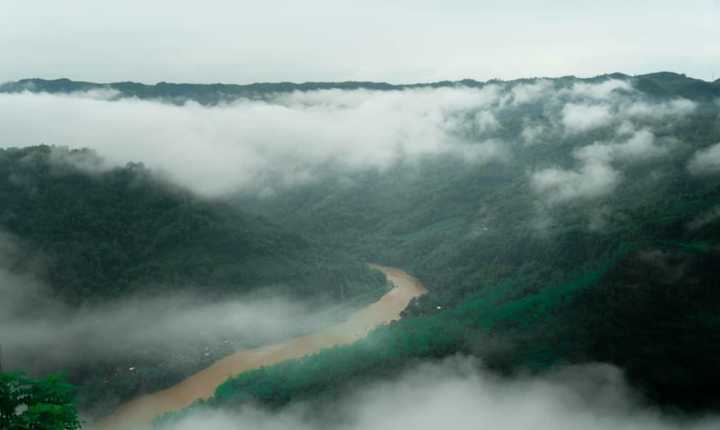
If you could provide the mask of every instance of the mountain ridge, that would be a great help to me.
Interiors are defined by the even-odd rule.
[[[26,78],[0,84],[0,93],[38,92],[59,93],[69,93],[105,90],[118,91],[117,98],[136,97],[141,99],[166,98],[182,98],[196,101],[202,104],[216,104],[236,98],[252,97],[262,94],[323,90],[364,90],[387,91],[428,88],[438,88],[462,86],[467,87],[482,87],[486,85],[499,83],[513,85],[543,80],[592,83],[612,79],[627,80],[640,84],[651,84],[661,97],[671,88],[697,96],[720,97],[720,80],[710,81],[689,77],[684,74],[666,71],[634,75],[616,72],[583,78],[570,75],[555,77],[532,77],[507,80],[493,79],[482,81],[468,78],[457,80],[393,84],[380,81],[359,81],[257,82],[246,84],[222,83],[189,83],[160,81],[154,84],[129,81],[102,83],[86,81],[77,81],[66,78],[51,79],[35,78]]]

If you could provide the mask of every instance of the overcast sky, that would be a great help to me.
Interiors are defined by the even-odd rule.
[[[105,1],[89,0],[0,0],[0,82],[28,77],[63,78],[96,81],[133,81],[218,82],[376,80],[396,83],[468,78],[483,80],[491,78],[507,79],[530,76],[587,75],[618,71],[632,74],[669,70],[704,79],[720,79],[720,0],[545,0],[444,0],[440,1],[418,0],[266,0],[262,1],[230,0],[142,0]]]

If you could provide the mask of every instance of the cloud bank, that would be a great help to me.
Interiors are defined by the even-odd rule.
[[[564,126],[569,133],[578,133],[588,131],[592,129],[606,125],[610,123],[612,119],[609,107],[601,105],[592,105],[569,103],[563,108],[562,115],[562,122]]]
[[[283,298],[235,297],[218,302],[183,294],[164,295],[159,297],[133,297],[117,300],[110,304],[78,309],[67,306],[54,299],[47,287],[32,277],[18,274],[0,267],[0,344],[3,348],[3,365],[7,368],[41,371],[95,364],[99,362],[119,362],[133,360],[139,357],[158,359],[169,362],[195,359],[199,352],[206,348],[205,356],[218,359],[217,347],[227,348],[226,352],[246,346],[295,335],[331,323],[332,315]],[[5,240],[3,248],[10,249]]]
[[[702,175],[715,174],[720,172],[720,143],[717,143],[704,149],[697,151],[690,160],[688,164],[688,168],[691,173],[697,175]]]
[[[188,430],[201,428],[209,430],[229,430],[252,429],[273,430],[338,429],[342,430],[399,429],[435,430],[439,428],[465,429],[544,430],[673,430],[677,429],[710,430],[720,425],[718,417],[689,420],[670,417],[645,406],[627,386],[618,370],[610,366],[596,365],[564,368],[539,377],[500,378],[482,369],[477,360],[461,357],[453,357],[442,362],[422,365],[390,381],[375,384],[348,395],[325,409],[311,405],[297,406],[275,413],[250,407],[231,412],[215,411],[200,411],[172,426],[171,430]]]
[[[604,196],[612,192],[620,182],[620,174],[606,163],[599,161],[590,160],[585,162],[576,170],[553,168],[544,169],[533,174],[531,178],[531,184],[535,192],[546,196],[546,201],[551,205],[579,199],[591,199]]]
[[[620,166],[648,161],[661,157],[669,152],[669,147],[658,144],[655,136],[648,128],[632,131],[630,135],[622,136],[627,130],[624,123],[616,133],[622,137],[610,142],[600,141],[579,148],[573,151],[573,157],[578,161],[579,165],[576,169],[547,168],[532,173],[530,179],[533,190],[544,198],[545,203],[551,205],[577,200],[591,200],[606,196],[613,193],[622,180]]]
[[[203,106],[189,100],[181,105],[119,97],[117,93],[80,93],[57,95],[38,93],[0,94],[0,127],[4,132],[3,146],[28,146],[42,143],[95,149],[106,161],[107,166],[123,165],[130,161],[141,161],[178,183],[204,195],[217,195],[241,189],[264,190],[312,181],[322,168],[330,165],[345,169],[388,169],[397,163],[437,156],[451,156],[479,166],[492,161],[512,165],[522,148],[541,145],[573,145],[570,152],[578,164],[574,168],[562,163],[532,172],[530,182],[540,197],[547,198],[552,203],[599,197],[612,191],[622,180],[622,164],[655,159],[667,153],[669,146],[655,137],[658,132],[694,113],[698,104],[685,98],[661,101],[647,99],[627,81],[611,79],[596,83],[578,82],[568,85],[560,81],[540,80],[527,83],[492,83],[476,89],[464,86],[383,91],[359,90],[324,90],[267,95],[263,100],[242,99],[216,106]],[[694,162],[692,169],[702,171],[702,162]]]
[[[402,158],[441,154],[469,157],[476,162],[492,161],[503,156],[500,146],[479,136],[471,140],[462,135],[460,113],[492,104],[496,97],[495,88],[478,90],[456,89],[382,92],[360,91],[325,91],[291,94],[269,101],[242,101],[215,107],[204,107],[192,102],[177,106],[157,102],[126,99],[110,101],[89,96],[63,96],[29,93],[0,96],[0,127],[4,132],[3,146],[25,146],[43,143],[96,149],[113,166],[131,161],[142,161],[154,168],[166,171],[172,179],[201,193],[216,194],[247,186],[256,186],[263,177],[274,174],[287,184],[306,181],[316,167],[334,162],[349,168],[385,168]],[[490,113],[477,118],[477,129],[482,133],[498,127]]]

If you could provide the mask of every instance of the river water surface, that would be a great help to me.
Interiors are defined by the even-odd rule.
[[[315,353],[325,348],[352,343],[366,336],[369,331],[376,327],[398,319],[412,298],[422,295],[427,291],[418,280],[400,269],[376,265],[370,265],[376,269],[382,271],[394,287],[377,301],[358,311],[343,322],[315,333],[295,338],[282,342],[250,349],[241,350],[224,358],[173,386],[161,391],[139,397],[122,405],[112,414],[97,424],[96,428],[106,430],[134,429],[148,424],[156,417],[168,412],[181,409],[197,400],[211,397],[218,386],[229,378],[246,371]]]

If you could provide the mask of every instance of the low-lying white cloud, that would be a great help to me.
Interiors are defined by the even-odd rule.
[[[625,140],[617,142],[596,142],[588,146],[582,147],[575,151],[576,158],[583,161],[592,162],[605,162],[620,161],[631,162],[647,160],[659,157],[667,153],[670,148],[657,144],[655,136],[649,129],[642,129],[636,131]]]
[[[628,81],[611,79],[595,83],[578,82],[562,90],[555,81],[542,80],[515,84],[495,82],[476,89],[464,86],[383,91],[334,89],[265,95],[265,100],[242,99],[215,106],[203,106],[191,101],[179,104],[119,97],[116,92],[104,90],[66,95],[36,93],[0,94],[0,127],[4,134],[3,146],[25,146],[41,144],[92,148],[105,158],[108,166],[123,165],[130,161],[143,162],[175,182],[202,194],[216,195],[244,188],[271,192],[276,186],[288,186],[314,180],[318,168],[331,164],[347,169],[388,168],[399,162],[440,155],[456,156],[470,163],[513,162],[517,143],[528,145],[574,141],[593,131],[609,136],[584,152],[605,152],[608,160],[657,158],[667,152],[667,146],[659,144],[655,131],[696,111],[697,103],[684,99],[654,101],[643,97]],[[582,165],[572,170],[559,166],[540,174],[540,189],[561,188],[559,200],[567,200],[573,195],[601,195],[616,186],[618,166]],[[595,175],[577,185],[567,185],[586,173]]]
[[[720,143],[717,143],[706,148],[699,150],[693,155],[688,164],[688,168],[691,173],[697,175],[715,174],[720,172]]]
[[[547,95],[554,87],[553,81],[543,79],[536,82],[527,84],[520,84],[511,88],[509,102],[514,105],[521,105],[538,101]]]
[[[569,133],[577,133],[584,132],[607,125],[612,121],[612,116],[609,107],[604,105],[591,105],[576,103],[569,103],[562,109],[562,124]]]
[[[554,168],[543,169],[531,175],[531,185],[535,192],[543,195],[546,202],[552,205],[579,199],[593,199],[607,195],[614,191],[621,179],[621,175],[607,163],[599,161],[584,162],[577,170]]]
[[[500,128],[500,124],[493,113],[488,111],[481,111],[475,115],[475,124],[478,131],[481,134],[489,133],[495,131]]]
[[[667,154],[670,146],[659,144],[654,134],[647,128],[636,130],[620,139],[608,142],[600,141],[579,148],[573,151],[573,157],[578,161],[579,166],[573,169],[555,168],[547,168],[531,173],[530,180],[532,189],[543,198],[544,203],[551,205],[563,203],[575,200],[591,200],[606,196],[614,192],[622,180],[621,165],[638,163],[659,158]],[[622,131],[617,134],[622,135],[626,132]]]
[[[575,83],[569,90],[565,91],[574,97],[585,97],[593,99],[602,100],[606,99],[620,92],[628,92],[632,90],[631,84],[626,81],[622,81],[617,79],[612,79],[597,83]]]
[[[234,411],[204,410],[191,415],[172,426],[170,430],[229,430],[252,429],[283,430],[337,429],[342,430],[398,429],[435,430],[449,427],[456,430],[491,428],[505,430],[579,430],[708,430],[717,428],[720,422],[717,417],[682,419],[669,416],[644,405],[630,390],[617,369],[604,365],[570,367],[534,377],[502,378],[481,369],[476,359],[453,357],[442,362],[422,365],[392,380],[372,385],[340,399],[332,405],[331,411],[300,405],[274,413],[250,407]]]
[[[172,362],[179,354],[191,357],[205,346],[241,346],[285,337],[329,323],[332,315],[314,311],[305,305],[278,297],[268,298],[237,297],[220,301],[211,301],[198,297],[175,292],[172,296],[123,298],[109,304],[79,308],[70,307],[53,299],[49,290],[36,279],[0,268],[0,344],[3,348],[3,363],[8,369],[48,370],[94,364],[105,361],[120,362],[151,354],[154,358]],[[219,359],[213,350],[205,353]]]
[[[521,132],[521,139],[525,144],[530,145],[536,143],[543,135],[546,131],[546,127],[540,124],[529,124],[524,126]]]
[[[644,119],[661,120],[669,118],[681,118],[694,112],[698,104],[688,99],[680,98],[666,102],[654,103],[643,101],[636,101],[626,105],[623,105],[621,110],[620,115],[636,119]]]
[[[492,104],[497,100],[497,88],[490,86],[482,89],[458,88],[382,92],[364,91],[323,91],[287,94],[270,101],[242,101],[220,106],[208,107],[189,102],[180,106],[151,101],[128,99],[109,101],[97,98],[24,93],[0,95],[0,128],[4,132],[4,146],[25,146],[43,143],[95,149],[113,165],[142,160],[155,168],[165,170],[172,179],[199,192],[215,194],[254,184],[270,171],[289,183],[303,180],[313,168],[329,161],[349,167],[388,167],[400,158],[439,154],[472,155],[474,160],[490,161],[495,153],[481,154],[484,146],[472,147],[476,142],[459,133],[456,114]],[[489,132],[499,126],[491,113],[478,115],[477,128]]]

